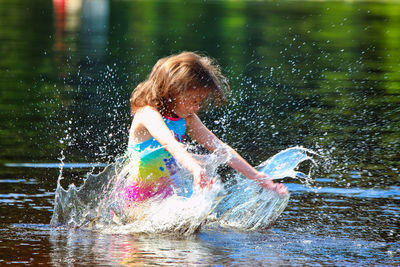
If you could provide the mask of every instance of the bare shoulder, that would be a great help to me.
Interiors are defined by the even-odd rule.
[[[147,140],[152,137],[151,136],[148,129],[148,123],[158,116],[161,116],[158,111],[154,108],[150,106],[146,106],[137,110],[132,121],[129,138],[129,143],[133,144],[142,142]]]
[[[156,108],[149,106],[145,106],[137,110],[136,114],[135,112],[135,117],[137,117],[139,119],[145,119],[149,117],[156,116],[161,116],[159,112]]]
[[[136,112],[133,119],[132,124],[140,126],[144,125],[148,125],[149,122],[152,122],[162,120],[162,117],[158,110],[156,108],[149,106],[144,106],[136,111]]]

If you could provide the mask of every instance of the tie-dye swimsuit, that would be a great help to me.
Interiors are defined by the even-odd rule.
[[[174,182],[171,177],[177,172],[177,165],[176,161],[172,156],[158,141],[153,138],[141,143],[132,145],[128,147],[128,152],[138,154],[138,176],[136,181],[127,186],[125,193],[127,201],[131,202],[139,202],[154,196],[159,196],[163,198],[169,196],[173,193],[172,186]],[[186,124],[184,118],[177,118],[163,117],[164,121],[179,142],[183,142],[184,137],[186,130]]]

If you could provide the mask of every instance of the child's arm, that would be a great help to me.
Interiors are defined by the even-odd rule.
[[[193,158],[191,154],[187,152],[183,145],[176,140],[171,132],[165,123],[160,113],[156,109],[149,107],[144,107],[138,111],[135,115],[135,119],[137,119],[137,123],[143,125],[151,135],[153,137],[163,146],[164,146],[179,163],[193,174],[194,178],[194,182],[201,188],[209,186],[216,181],[214,180],[209,180],[206,175],[204,170],[201,166],[199,162]]]
[[[197,115],[192,115],[185,119],[188,130],[188,134],[195,140],[202,145],[207,149],[213,152],[219,147],[223,146],[228,149],[228,150],[231,155],[231,159],[226,163],[230,166],[241,173],[248,178],[256,181],[263,187],[277,192],[283,194],[287,193],[286,187],[282,184],[274,183],[269,179],[267,175],[263,173],[258,171],[253,167],[245,160],[233,149],[229,146],[224,143],[211,132],[200,120]]]

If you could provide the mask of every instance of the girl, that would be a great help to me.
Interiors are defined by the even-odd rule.
[[[165,197],[172,194],[171,186],[174,182],[172,178],[177,168],[177,162],[192,173],[195,185],[201,189],[211,187],[215,180],[207,177],[201,162],[195,159],[185,148],[182,142],[186,132],[193,139],[212,152],[222,146],[228,149],[231,157],[227,164],[248,178],[256,181],[260,186],[280,194],[287,194],[287,189],[283,184],[275,183],[268,179],[267,175],[256,170],[235,151],[220,140],[202,123],[196,114],[201,105],[212,95],[217,105],[225,102],[225,93],[229,86],[218,68],[211,59],[191,52],[184,52],[160,59],[153,68],[148,78],[137,86],[133,92],[130,100],[131,110],[134,115],[129,136],[128,153],[136,153],[138,160],[138,171],[134,181],[127,189],[128,198],[132,201],[141,201],[153,196],[158,195]]]

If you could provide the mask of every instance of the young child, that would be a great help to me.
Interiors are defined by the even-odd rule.
[[[210,188],[216,180],[208,178],[200,161],[196,160],[185,148],[182,142],[186,133],[194,140],[212,152],[221,146],[225,147],[230,154],[230,160],[226,163],[248,178],[254,180],[262,187],[274,191],[279,194],[287,194],[287,189],[283,184],[275,183],[268,179],[267,175],[258,171],[243,159],[238,153],[215,136],[200,120],[196,114],[202,103],[212,96],[216,104],[224,103],[225,99],[225,93],[229,86],[217,65],[209,58],[190,52],[185,52],[160,59],[153,68],[148,78],[137,86],[133,92],[130,100],[131,110],[134,115],[129,136],[128,153],[136,153],[138,160],[138,172],[136,178],[127,188],[127,195],[130,201],[142,201],[148,198],[158,195],[165,197],[172,194],[173,177],[177,168],[177,162],[192,173],[195,185],[201,189]]]

